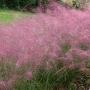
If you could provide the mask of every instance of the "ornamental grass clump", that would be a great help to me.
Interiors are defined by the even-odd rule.
[[[41,12],[36,15],[32,17],[28,17],[22,20],[15,22],[11,24],[7,25],[0,24],[0,57],[6,57],[8,56],[15,57],[15,73],[14,75],[12,74],[7,75],[8,74],[8,69],[6,64],[5,69],[1,69],[1,72],[2,71],[6,70],[4,75],[3,73],[3,77],[1,74],[1,80],[5,80],[3,78],[7,79],[5,75],[9,78],[12,75],[12,77],[9,82],[8,80],[8,85],[10,85],[17,90],[22,90],[26,88],[28,88],[25,90],[30,90],[28,89],[35,90],[42,90],[43,86],[47,90],[58,90],[58,88],[63,88],[67,90],[69,90],[73,88],[76,89],[77,87],[82,88],[89,88],[90,70],[89,66],[90,54],[90,9],[88,8],[84,11],[77,10],[64,7],[61,5],[57,3],[52,3],[51,7],[49,7],[53,9],[48,9],[46,14],[42,14]],[[57,69],[57,67],[56,61],[59,60],[58,64],[59,64]],[[14,85],[12,85],[13,79],[16,81],[14,81]],[[84,79],[82,82],[82,76],[84,76],[83,79]],[[0,65],[4,68],[3,64]],[[42,66],[39,69],[38,66]],[[10,70],[14,73],[11,68]],[[60,63],[62,61],[63,65]],[[10,68],[13,67],[12,64]],[[29,63],[29,68],[28,66]]]
[[[13,87],[18,79],[24,76],[26,76],[27,79],[32,79],[32,73],[29,72],[30,68],[30,65],[29,64],[22,66],[24,67],[19,67],[19,69],[16,65],[16,59],[11,57],[4,57],[0,58],[0,90],[12,90]]]
[[[9,80],[7,79],[11,78],[12,74],[16,73],[15,72],[15,65],[14,60],[12,61],[11,59],[11,61],[7,58],[3,58],[3,56],[0,60],[0,80],[4,81],[2,80]]]
[[[43,67],[43,65],[40,66],[34,71],[31,73],[30,71],[30,77],[32,77],[32,79],[29,79],[25,77],[25,76],[18,79],[15,84],[13,88],[16,90],[43,90],[41,89],[48,90],[60,90],[58,89],[62,90],[60,89],[67,90],[81,90],[82,88],[88,90],[89,88],[90,83],[89,82],[90,77],[87,76],[86,73],[83,72],[78,69],[80,68],[73,68],[75,69],[67,68],[66,65],[65,67],[61,61],[56,61],[58,62],[49,62],[51,66],[51,68]],[[33,74],[33,78],[32,76]]]
[[[17,81],[14,88],[16,89],[14,90],[43,90],[41,89],[48,90],[58,90],[60,88],[67,88],[69,90],[68,87],[69,89],[69,84],[70,86],[73,82],[74,83],[75,80],[79,74],[79,70],[77,69],[71,70],[67,69],[64,67],[63,67],[61,63],[56,64],[54,64],[51,66],[53,67],[47,70],[44,66],[44,69],[42,66],[37,69],[37,70],[33,72],[33,76],[32,80],[25,79],[25,77],[20,79],[21,80],[17,80]],[[59,64],[59,68],[58,65],[58,64]]]

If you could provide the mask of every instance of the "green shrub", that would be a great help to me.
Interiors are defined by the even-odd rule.
[[[4,8],[15,9],[21,9],[25,7],[26,6],[32,7],[36,7],[40,4],[38,3],[42,3],[43,0],[0,0],[0,8]],[[45,0],[45,2],[47,1],[49,0]]]
[[[7,8],[14,9],[18,9],[25,6],[25,5],[29,4],[35,6],[37,2],[37,0],[1,0],[0,3],[0,8]]]

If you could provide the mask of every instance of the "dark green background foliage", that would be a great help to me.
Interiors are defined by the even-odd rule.
[[[0,8],[4,8],[15,9],[21,9],[25,7],[26,5],[30,5],[32,8],[32,6],[35,7],[38,5],[39,1],[40,0],[0,0]]]

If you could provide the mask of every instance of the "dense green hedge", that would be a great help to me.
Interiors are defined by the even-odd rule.
[[[27,5],[29,4],[30,6],[34,7],[38,5],[39,0],[0,0],[0,8],[4,8],[17,9],[21,9]]]

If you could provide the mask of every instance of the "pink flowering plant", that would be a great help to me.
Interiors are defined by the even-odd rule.
[[[33,17],[29,16],[24,18],[13,22],[8,24],[0,24],[0,82],[0,90],[44,90],[80,90],[84,89],[89,90],[90,86],[90,24],[89,26],[90,20],[90,11],[89,7],[84,11],[68,8],[65,7],[57,3],[53,0],[50,4],[51,5],[47,8],[47,12],[45,14],[40,12],[32,16]]]

